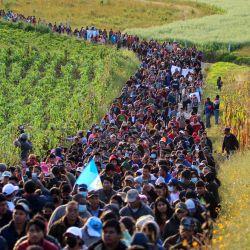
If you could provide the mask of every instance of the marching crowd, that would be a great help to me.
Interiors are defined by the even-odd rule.
[[[15,145],[21,149],[21,166],[8,166],[4,163],[0,163],[0,249],[7,250],[39,249],[54,250],[58,249],[77,250],[88,249],[92,250],[155,249],[199,249],[210,244],[213,236],[213,223],[217,216],[220,206],[220,198],[218,192],[220,182],[217,178],[216,164],[213,155],[213,146],[206,129],[211,126],[210,118],[214,111],[219,109],[219,95],[213,103],[208,97],[203,110],[199,104],[202,94],[203,77],[201,70],[202,54],[194,48],[182,48],[177,42],[160,44],[156,41],[141,41],[135,38],[130,46],[141,60],[140,67],[124,86],[119,97],[112,101],[110,109],[98,124],[94,124],[86,133],[80,130],[72,140],[72,144],[68,149],[62,146],[52,149],[43,157],[32,153],[32,144],[23,128]],[[102,183],[102,189],[90,190],[86,184],[74,185],[77,179],[91,159],[95,161]],[[230,129],[226,127],[223,148],[229,153],[238,149],[237,139],[230,133]],[[9,17],[18,21],[19,16],[12,13]],[[124,40],[125,35],[121,35],[123,46],[130,47]],[[206,115],[205,125],[201,118],[201,111]],[[189,73],[182,75],[182,69],[190,69]],[[33,16],[30,22],[37,22]],[[214,123],[218,123],[219,114]],[[171,71],[173,65],[178,67]],[[56,26],[62,32],[62,27]],[[83,31],[78,31],[81,37]],[[110,36],[105,37],[110,40]]]

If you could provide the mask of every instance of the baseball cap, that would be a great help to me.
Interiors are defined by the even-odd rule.
[[[188,211],[188,209],[185,203],[181,202],[177,203],[175,207],[175,211],[176,213],[180,211],[183,212],[184,211]]]
[[[77,167],[76,171],[81,173],[83,171],[83,167]]]
[[[94,217],[91,217],[87,220],[86,225],[88,234],[93,237],[101,237],[102,229],[102,222],[98,217],[92,216]]]
[[[191,199],[187,199],[185,202],[186,206],[190,213],[191,212],[196,212],[196,207],[194,201]]]
[[[17,186],[13,186],[15,185],[9,183],[5,185],[2,190],[3,195],[7,196],[11,195],[11,194],[19,189],[19,187]]]
[[[130,189],[127,193],[126,197],[125,202],[135,202],[139,196],[139,192],[135,189]]]
[[[185,217],[181,220],[180,224],[180,228],[182,228],[188,230],[194,230],[195,224],[193,218],[189,217]]]
[[[81,184],[79,185],[78,186],[78,190],[81,191],[87,191],[88,188],[86,184]]]
[[[16,210],[21,210],[28,214],[32,211],[30,209],[29,207],[26,203],[22,202],[18,202],[15,207]]]
[[[134,182],[134,180],[133,176],[126,176],[125,179],[125,181],[129,181]]]
[[[73,226],[74,227],[70,227],[66,230],[66,234],[71,234],[80,238],[82,238],[82,233],[80,228]]]
[[[166,144],[166,138],[164,137],[163,136],[160,140],[160,142],[165,142]]]
[[[11,177],[12,175],[10,171],[4,171],[2,175],[2,177]]]

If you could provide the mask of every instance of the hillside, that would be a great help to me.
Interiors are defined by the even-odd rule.
[[[185,21],[181,20],[173,23],[160,26],[157,26],[145,29],[136,28],[126,30],[130,33],[137,34],[144,38],[149,38],[153,37],[160,40],[169,39],[175,39],[190,42],[197,44],[214,44],[213,50],[218,49],[218,45],[222,45],[224,44],[227,49],[229,42],[232,47],[234,46],[249,44],[250,40],[249,34],[250,30],[250,17],[249,13],[250,9],[250,2],[247,0],[239,0],[235,1],[231,0],[222,0],[218,1],[214,0],[206,1],[202,0],[198,0],[199,3],[204,2],[215,5],[223,10],[222,13],[218,14]]]
[[[17,127],[23,124],[30,135],[33,142],[36,147],[35,151],[38,155],[41,150],[46,150],[54,146],[65,137],[74,134],[77,130],[85,128],[99,119],[103,115],[112,99],[117,96],[122,85],[136,69],[138,62],[134,54],[127,51],[118,51],[106,46],[87,44],[81,41],[48,33],[44,34],[36,32],[26,32],[22,29],[18,29],[15,25],[0,23],[0,30],[1,34],[0,41],[1,45],[0,52],[0,80],[1,84],[0,103],[0,156],[3,161],[10,162],[17,160],[13,153],[13,142],[17,135]]]
[[[144,0],[64,0],[48,0],[44,1],[38,0],[29,0],[25,1],[21,0],[3,0],[0,8],[11,9],[16,12],[24,14],[25,16],[34,15],[48,22],[67,23],[74,27],[91,26],[93,25],[99,28],[104,28],[116,30],[123,30],[127,28],[142,27],[147,27],[169,23],[179,20],[186,20],[192,18],[196,18],[217,13],[219,9],[212,8],[208,5],[203,3],[198,3],[181,0],[169,0],[165,1],[157,0],[150,1]]]

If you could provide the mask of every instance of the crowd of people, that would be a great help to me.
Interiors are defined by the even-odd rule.
[[[92,250],[155,249],[199,249],[210,244],[213,236],[213,223],[217,216],[220,208],[220,199],[218,191],[220,183],[217,177],[217,169],[213,154],[213,146],[206,129],[211,126],[209,112],[214,109],[214,105],[208,97],[204,108],[199,104],[202,97],[203,76],[201,70],[202,53],[193,48],[182,48],[177,42],[160,44],[156,41],[140,41],[137,37],[130,46],[142,61],[139,68],[122,89],[120,96],[113,100],[110,108],[99,124],[95,124],[87,131],[78,131],[70,147],[66,148],[61,145],[51,150],[44,156],[38,156],[32,153],[32,145],[23,127],[14,145],[21,148],[21,166],[7,166],[3,163],[0,164],[0,247],[4,250],[42,249],[53,250],[59,249],[76,250],[88,249]],[[103,187],[97,190],[90,190],[86,184],[74,185],[77,179],[91,159],[95,161]],[[237,142],[232,147],[232,135],[228,127],[222,149],[230,153],[238,148]],[[206,125],[201,118],[201,112],[206,114]],[[181,69],[191,69],[184,75]],[[37,21],[33,16],[30,20]]]
[[[77,38],[85,40],[91,42],[99,44],[107,44],[107,43],[118,46],[117,48],[125,47],[132,48],[133,42],[138,42],[139,38],[136,36],[128,35],[127,33],[123,34],[119,31],[115,33],[111,28],[108,32],[106,29],[99,29],[93,26],[91,27],[86,26],[79,29],[77,28],[73,29],[67,22],[67,24],[59,23],[61,24],[53,23],[55,24],[50,23],[46,23],[42,20],[34,16],[30,16],[26,17],[21,14],[15,13],[11,11],[0,10],[0,16],[3,20],[7,21],[16,22],[24,22],[32,25],[36,25],[38,24],[46,26],[53,32],[60,34],[64,34],[77,37]]]

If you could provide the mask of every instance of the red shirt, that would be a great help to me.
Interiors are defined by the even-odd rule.
[[[44,248],[42,249],[51,250],[59,250],[57,246],[49,241],[45,239],[44,239],[41,246]],[[15,248],[15,250],[26,250],[29,246],[33,245],[27,240],[26,240],[24,241],[20,244],[20,245]]]

